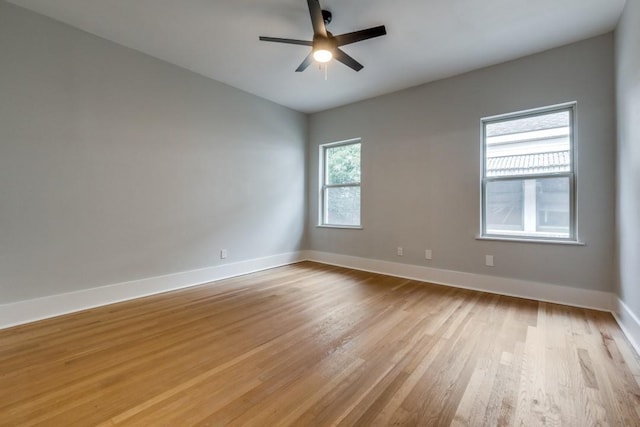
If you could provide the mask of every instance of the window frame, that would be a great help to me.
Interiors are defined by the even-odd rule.
[[[481,164],[480,195],[480,233],[477,239],[530,242],[541,243],[584,244],[578,240],[577,185],[577,140],[576,117],[577,105],[575,101],[555,105],[486,117],[481,119]],[[533,174],[513,175],[504,175],[492,177],[487,177],[486,138],[486,129],[488,124],[510,121],[523,118],[532,117],[565,111],[569,114],[570,132],[569,136],[570,152],[570,170],[566,172],[553,172]],[[569,237],[557,237],[545,235],[538,236],[522,231],[517,231],[501,233],[488,233],[486,219],[487,184],[491,182],[536,179],[544,179],[546,178],[568,178],[569,184]]]
[[[333,224],[326,221],[328,216],[328,207],[326,194],[329,189],[334,188],[351,188],[356,187],[360,188],[360,198],[362,202],[362,142],[361,138],[353,138],[346,140],[338,141],[319,145],[319,208],[318,227],[328,228],[351,229],[362,229],[362,209],[360,209],[359,221],[359,225],[353,225]],[[360,144],[360,181],[356,182],[337,184],[327,184],[328,176],[328,166],[327,155],[329,149],[344,146],[353,145]]]

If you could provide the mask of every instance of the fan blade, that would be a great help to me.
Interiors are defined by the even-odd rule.
[[[310,52],[308,55],[299,66],[295,71],[297,72],[301,72],[303,71],[311,64],[312,60],[312,56],[313,52]]]
[[[338,61],[342,63],[356,71],[360,71],[363,67],[363,66],[350,56],[340,49],[336,47],[334,54],[334,58]]]
[[[308,46],[312,46],[313,43],[310,41],[291,39],[283,38],[267,37],[261,36],[260,35],[259,40],[264,41],[282,43],[300,45]]]
[[[380,26],[367,29],[344,34],[340,35],[334,37],[337,42],[337,46],[341,46],[357,42],[376,37],[382,36],[387,34],[386,29],[384,25]]]
[[[321,7],[318,0],[307,0],[312,24],[314,33],[314,36],[318,36],[327,37],[327,34]]]

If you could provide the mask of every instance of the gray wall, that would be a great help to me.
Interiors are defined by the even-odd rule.
[[[306,116],[203,77],[0,1],[0,304],[220,264],[219,249],[228,248],[230,262],[300,250],[305,220],[305,171],[307,124]]]
[[[614,240],[614,138],[613,37],[607,35],[529,57],[318,114],[308,117],[248,94],[0,1],[0,304],[220,264],[218,250],[228,248],[230,262],[293,251],[304,248],[474,273],[482,273],[607,291],[612,289]],[[578,104],[579,233],[586,246],[549,245],[475,240],[479,227],[480,117],[577,100]],[[638,0],[630,1],[618,34],[620,166],[619,173],[620,296],[638,312],[638,244],[640,232],[638,224],[638,29]],[[355,137],[363,139],[363,230],[317,229],[317,144]],[[484,254],[494,254],[496,267],[484,267]],[[425,248],[433,249],[433,261],[422,259]],[[308,189],[305,194],[305,161],[309,161]],[[306,201],[308,197],[307,241],[304,226]],[[396,246],[404,246],[405,257],[395,256]]]
[[[619,280],[617,292],[626,305],[640,318],[640,0],[628,0],[616,33],[616,76],[618,131],[617,174],[617,228],[618,264],[617,275]]]
[[[612,291],[613,261],[615,138],[613,61],[613,35],[599,37],[499,65],[355,104],[312,115],[310,120],[308,237],[310,249],[459,271],[494,275],[604,291]],[[479,232],[480,122],[482,117],[555,104],[577,100],[578,187],[579,237],[587,246],[484,241],[474,239]],[[362,212],[363,230],[349,230],[317,228],[318,192],[318,144],[362,137]],[[494,254],[496,267],[484,267],[484,254]],[[424,261],[424,251],[433,249],[433,261]],[[404,246],[404,257],[396,256],[396,246]]]

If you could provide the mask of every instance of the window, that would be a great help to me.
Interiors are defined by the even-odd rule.
[[[361,199],[361,144],[359,139],[323,145],[320,147],[321,171],[321,200],[320,225],[328,226],[360,228],[361,223],[360,215]]]
[[[575,103],[490,118],[482,119],[483,158],[482,177],[482,236],[486,237],[576,241],[575,189],[576,185],[575,172],[574,123]]]

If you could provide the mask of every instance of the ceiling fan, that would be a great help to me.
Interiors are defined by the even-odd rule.
[[[273,42],[308,46],[313,47],[311,51],[295,71],[300,72],[304,71],[310,64],[313,58],[320,63],[324,63],[328,62],[333,58],[356,71],[360,71],[364,66],[338,47],[349,44],[384,35],[387,33],[384,25],[335,36],[326,30],[326,25],[331,22],[332,16],[331,12],[321,9],[320,5],[318,0],[307,0],[314,34],[313,41],[291,39],[259,36],[259,40]]]

